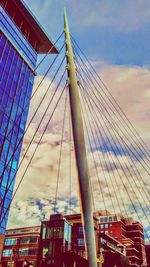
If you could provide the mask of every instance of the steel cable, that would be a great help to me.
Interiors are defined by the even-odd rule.
[[[4,174],[5,171],[9,165],[14,156],[16,151],[19,147],[19,146],[22,142],[24,137],[30,126],[38,111],[45,98],[46,97],[48,92],[52,85],[54,80],[55,80],[56,77],[65,59],[65,55],[61,62],[58,68],[53,77],[53,78],[50,83],[40,102],[37,107],[36,110],[33,115],[30,121],[27,126],[25,131],[24,132],[17,145],[14,151],[13,150],[13,154],[9,160],[5,165],[3,171],[1,175],[1,179],[0,183],[2,183],[2,178]]]
[[[79,50],[86,60],[90,66],[90,67],[98,78],[99,80],[102,84],[106,90],[103,89],[102,86],[99,85],[99,82],[98,84],[99,86],[103,91],[106,96],[109,97],[106,95],[106,91],[109,95],[110,96],[109,100],[117,112],[119,112],[119,114],[122,118],[122,115],[126,121],[130,124],[127,126],[132,133],[138,135],[138,137],[143,144],[142,146],[145,151],[145,147],[146,149],[146,151],[149,158],[150,155],[148,151],[150,151],[149,147],[148,147],[139,134],[124,112],[115,99],[109,90],[100,77],[92,65],[87,57],[83,52],[72,35],[71,35],[73,43]],[[91,73],[93,78],[95,78],[89,69],[88,69],[90,73]],[[117,106],[118,110],[119,108],[119,111],[117,111],[116,107]],[[115,103],[117,105],[115,106],[114,104]],[[86,64],[85,64],[87,68],[88,68]],[[138,138],[137,141],[139,142]],[[113,100],[115,102],[113,103]]]
[[[118,131],[119,128],[118,124],[116,129],[115,122],[114,120],[111,124],[107,117],[106,116],[106,118],[107,120],[111,126],[112,129],[115,134],[116,137],[116,134],[121,138],[121,142],[125,145],[126,149],[127,152],[129,149],[129,156],[130,154],[130,149],[129,147],[122,137],[121,137],[119,132]],[[149,192],[146,193],[146,191],[148,191],[146,187],[145,188],[145,184],[141,175],[136,167],[136,165],[134,161],[130,155],[130,158],[133,164],[136,169],[137,173],[138,173],[138,177],[135,172],[134,168],[132,168],[134,172],[134,173],[136,176],[141,186],[141,180],[142,182],[144,187],[143,189],[147,199],[149,200]],[[104,114],[104,110],[106,112],[110,119],[111,118],[112,120],[112,117],[109,112],[107,108],[106,109],[103,102],[103,98],[99,99],[100,98],[97,98],[97,96],[94,91],[93,88],[92,89],[91,93],[93,92],[94,95],[94,99],[98,101],[98,99],[104,109],[103,112]],[[79,63],[79,65],[86,76],[86,81],[87,79],[90,85],[90,81],[88,75],[84,72],[83,68],[82,68]],[[122,145],[118,139],[120,146],[124,152],[125,154],[125,151],[123,147],[122,146]],[[100,104],[98,104],[97,103],[97,108],[99,109],[98,105]],[[91,85],[95,88],[93,84]],[[139,175],[140,176],[139,179],[138,178]],[[102,100],[102,104],[101,102]],[[101,110],[100,111],[101,113]],[[128,161],[128,158],[127,159]]]
[[[62,130],[61,134],[60,149],[59,153],[58,168],[57,174],[56,185],[55,196],[54,205],[54,209],[53,207],[54,213],[57,213],[56,206],[57,206],[58,190],[60,175],[60,169],[62,154],[62,147],[63,143],[64,131],[65,125],[66,115],[67,99],[67,89],[66,92],[65,101],[64,110],[63,119]]]
[[[4,205],[4,201],[6,197],[7,193],[13,182],[19,169],[23,162],[31,145],[42,123],[45,116],[46,115],[49,108],[53,100],[60,85],[64,77],[66,70],[66,68],[62,75],[60,81],[59,81],[55,90],[53,94],[47,107],[46,106],[46,110],[45,110],[43,115],[33,136],[32,137],[32,138],[23,156],[22,160],[21,160],[17,169],[16,172],[12,178],[12,179],[8,185],[3,198],[0,204],[0,208],[3,202]]]
[[[19,183],[17,187],[9,204],[6,210],[0,220],[0,226],[1,224],[5,218],[7,214],[7,213],[9,210],[10,206],[12,203],[13,199],[14,199],[19,188],[22,182],[29,167],[31,163],[32,159],[33,159],[36,152],[46,131],[53,116],[55,111],[62,96],[65,90],[66,86],[66,83],[58,99],[54,109],[48,121],[40,138],[35,149],[29,162],[25,170]]]
[[[128,132],[123,123],[121,120],[122,119],[121,115],[116,116],[115,111],[112,109],[115,107],[113,102],[108,99],[108,95],[107,97],[105,90],[97,83],[100,88],[102,89],[102,91],[110,102],[112,106],[109,105],[109,108],[111,111],[116,117],[123,128],[127,133],[128,134],[130,135],[130,138],[133,142],[131,143],[130,141],[130,144],[133,148],[135,152],[132,151],[133,156],[138,160],[138,157],[142,158],[141,157],[141,156],[137,149],[136,148],[134,144],[134,141],[135,141],[131,135],[132,134]],[[85,68],[88,72],[93,78],[95,80],[91,73],[91,72],[88,68],[86,64],[82,59],[79,54],[78,51],[77,52],[75,48],[75,53],[77,54]],[[150,161],[147,157],[143,158],[143,162],[145,163],[146,167],[142,164],[144,169],[146,170],[148,174],[150,174],[146,168],[147,166],[148,170],[150,168],[146,161],[146,159],[149,163]],[[95,85],[95,88],[99,94],[100,94],[102,98],[103,97],[105,102],[106,102],[106,100],[103,96],[102,94],[96,87]],[[137,141],[136,146],[140,149],[140,148],[139,144],[140,145],[139,141]],[[145,152],[145,148],[144,150],[140,150],[143,154]],[[128,141],[129,141],[128,137],[126,137]],[[138,155],[138,156],[134,153],[136,152]],[[134,138],[136,137],[134,133]],[[124,122],[126,123],[125,120]],[[122,133],[124,134],[123,131]],[[95,81],[97,82],[97,80]],[[121,117],[121,119],[119,118]],[[108,106],[108,103],[107,104]]]

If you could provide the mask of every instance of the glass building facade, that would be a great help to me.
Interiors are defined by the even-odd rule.
[[[37,53],[28,48],[27,42],[25,42],[25,38],[21,37],[21,31],[18,36],[19,31],[15,25],[11,20],[2,7],[1,8],[1,17],[0,26],[2,30],[0,40],[0,75],[1,79],[0,86],[0,174],[1,178],[0,185],[0,197],[1,201],[0,214],[0,218],[5,217],[0,226],[0,232],[5,233],[8,211],[6,217],[5,214],[11,200],[15,179],[15,175],[17,168],[20,155],[23,136],[27,118],[28,111],[32,89],[34,77],[31,67],[34,68],[36,64]]]
[[[26,123],[34,79],[34,71],[36,64],[37,54],[40,53],[40,44],[43,50],[44,45],[40,41],[36,35],[33,41],[33,29],[28,29],[29,21],[27,25],[24,17],[20,16],[19,6],[24,8],[27,13],[28,21],[33,18],[21,1],[7,0],[0,5],[0,233],[5,233],[8,216],[10,201],[11,201],[15,180],[16,172],[18,165]],[[21,31],[21,24],[25,24],[26,28]],[[32,42],[26,37],[30,34],[32,37]],[[47,47],[52,45],[49,40]],[[41,30],[38,25],[37,33],[39,29],[41,35]],[[22,17],[22,21],[18,20],[20,19],[17,19]],[[45,33],[42,32],[45,39]],[[13,7],[14,9],[14,13],[12,13]],[[16,23],[14,20],[15,16]]]
[[[38,266],[42,267],[43,266],[51,265],[51,264],[55,266],[62,266],[62,258],[64,253],[66,253],[71,250],[71,245],[72,229],[72,225],[68,222],[65,219],[61,214],[51,214],[50,217],[49,221],[43,221],[41,226],[41,230],[39,242],[38,259]]]

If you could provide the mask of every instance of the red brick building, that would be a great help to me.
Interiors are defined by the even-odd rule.
[[[12,267],[14,266],[18,267],[22,267],[25,260],[25,259],[33,265],[36,265],[37,255],[39,242],[40,230],[40,226],[35,226],[33,227],[29,227],[13,229],[10,229],[6,231],[1,262],[2,266],[4,267],[8,266]]]
[[[100,233],[99,228],[99,221],[96,213],[93,217],[94,221],[95,239],[96,243],[97,253],[97,258],[98,260],[102,260],[103,263],[103,267],[107,266],[111,267],[112,266],[120,267],[121,266],[129,266],[128,263],[128,259],[126,256],[126,249],[124,245],[120,242],[109,235],[104,233]],[[72,250],[84,257],[86,257],[84,239],[83,229],[81,217],[81,214],[72,214],[74,215],[69,215],[65,216],[66,220],[72,225]]]
[[[139,252],[140,264],[143,266],[147,266],[146,259],[146,254],[144,240],[143,227],[139,222],[135,222],[131,220],[129,224],[127,221],[126,228],[126,236],[131,239],[134,243],[135,249]]]
[[[146,245],[145,246],[146,251],[147,263],[147,267],[150,267],[150,245],[148,244]]]
[[[142,225],[138,222],[134,222],[132,218],[124,218],[122,215],[118,214],[109,214],[109,216],[107,211],[105,215],[105,213],[100,211],[101,212],[97,212],[97,216],[99,217],[99,229],[100,233],[105,233],[113,237],[120,242],[126,246],[127,255],[129,259],[130,265],[130,266],[135,267],[141,266],[146,267],[147,265],[146,260],[146,256],[144,242],[144,238],[143,229]]]
[[[42,227],[30,227],[7,230],[4,244],[2,260],[2,265],[12,267],[21,267],[25,259],[26,259],[34,265],[36,265],[37,256],[38,254],[38,262],[40,267],[47,262],[53,261],[54,262],[59,259],[61,262],[60,254],[62,258],[65,262],[66,255],[71,258],[80,257],[80,262],[86,258],[83,229],[82,224],[81,215],[79,214],[68,215],[64,217],[60,214],[50,215],[50,220],[42,223]],[[112,267],[114,263],[117,267],[124,266],[129,266],[129,262],[131,267],[147,267],[144,242],[143,229],[140,223],[134,221],[130,218],[125,218],[119,214],[111,214],[107,212],[103,212],[99,211],[93,215],[94,220],[96,244],[97,248],[97,259],[104,259],[103,267],[107,266]],[[105,264],[107,260],[109,264]]]

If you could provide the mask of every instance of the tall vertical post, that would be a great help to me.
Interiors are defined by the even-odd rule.
[[[76,161],[78,173],[79,187],[80,196],[81,210],[82,220],[84,229],[85,245],[86,251],[87,249],[88,263],[89,267],[97,267],[96,256],[96,246],[94,228],[91,194],[90,189],[89,174],[87,161],[85,144],[84,135],[83,124],[81,112],[79,93],[78,88],[78,84],[75,65],[74,60],[72,47],[69,29],[67,17],[66,10],[64,10],[64,23],[66,42],[66,55],[67,61],[68,79],[69,93],[71,113],[72,125],[75,150]]]

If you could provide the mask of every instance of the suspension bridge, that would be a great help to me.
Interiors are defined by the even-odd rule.
[[[2,209],[8,192],[14,183],[16,172],[6,186],[6,191],[0,203],[1,206],[0,225],[6,218],[10,207],[23,181],[26,177],[26,174],[46,133],[51,127],[51,123],[57,112],[59,106],[63,107],[62,118],[61,140],[59,142],[58,167],[53,200],[53,211],[57,214],[57,206],[59,199],[61,180],[61,165],[63,154],[63,145],[66,141],[68,145],[68,171],[69,175],[68,184],[68,207],[67,212],[71,214],[72,208],[72,196],[73,190],[72,186],[73,170],[72,163],[76,161],[78,181],[79,185],[79,197],[84,228],[85,241],[88,257],[89,267],[96,267],[96,248],[94,234],[93,211],[100,210],[108,210],[115,214],[120,213],[127,217],[131,216],[142,224],[150,226],[150,212],[149,207],[150,199],[149,192],[150,156],[148,147],[125,114],[80,47],[75,39],[69,31],[66,12],[64,18],[64,30],[60,35],[54,45],[59,46],[59,52],[54,58],[49,60],[50,62],[43,76],[33,92],[31,99],[31,103],[38,93],[46,78],[50,77],[48,85],[28,122],[25,132],[15,146],[15,150],[5,164],[2,175],[6,172],[14,157],[15,152],[20,145],[30,129],[31,125],[36,121],[36,127],[29,142],[23,151],[22,155],[17,171],[18,172],[27,158],[35,138],[37,141],[31,156],[23,170],[11,201],[6,210]],[[49,53],[46,54],[38,64],[34,71],[38,73],[38,70],[42,65]],[[146,227],[144,228],[145,237],[149,242],[149,235]],[[11,129],[6,135],[11,135]],[[44,110],[41,116],[40,109]]]

